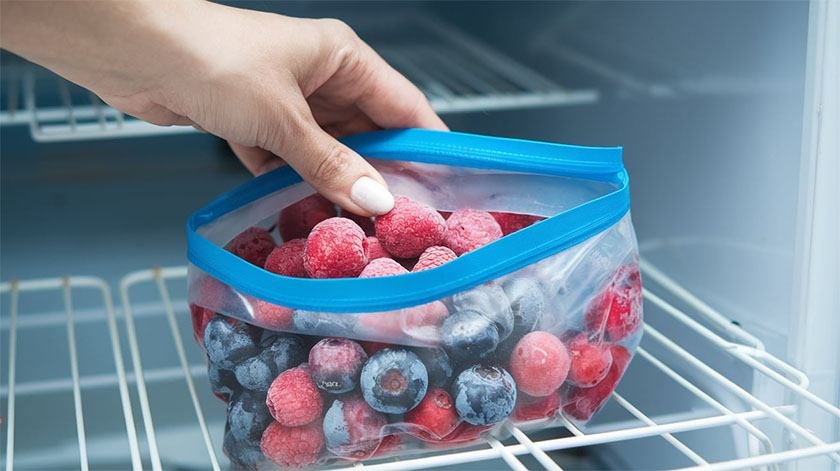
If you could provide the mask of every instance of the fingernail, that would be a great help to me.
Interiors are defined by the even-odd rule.
[[[385,214],[393,208],[394,204],[394,197],[384,186],[377,181],[367,176],[362,176],[352,186],[350,196],[352,201],[360,207],[376,215]]]

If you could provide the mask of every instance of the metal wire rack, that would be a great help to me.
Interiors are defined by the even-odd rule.
[[[124,369],[118,321],[107,284],[97,278],[73,277],[0,284],[4,313],[2,327],[8,346],[8,372],[4,378],[6,469],[34,467],[101,466],[140,469],[186,468],[221,469],[227,462],[220,449],[225,409],[204,384],[206,373],[201,353],[192,340],[185,299],[185,267],[142,270],[125,276],[119,284],[124,319],[124,334],[133,368]],[[672,457],[673,468],[735,469],[754,468],[780,469],[795,461],[802,469],[830,469],[840,464],[840,441],[835,437],[818,437],[799,418],[803,407],[816,408],[836,421],[840,419],[840,409],[809,392],[807,376],[766,351],[760,341],[726,318],[646,261],[642,261],[646,316],[645,335],[636,357],[611,401],[586,430],[564,421],[565,426],[543,431],[504,425],[511,438],[502,441],[493,439],[465,451],[434,452],[356,465],[349,469],[418,469],[463,466],[480,461],[491,467],[562,470],[570,451],[587,447],[627,447],[640,440],[651,440],[662,447],[656,458]],[[73,398],[75,444],[50,453],[25,431],[45,425],[32,422],[33,409],[23,404],[27,398],[43,401],[45,394]],[[21,355],[35,352],[25,341],[42,339],[47,328],[63,330],[69,346],[70,374],[46,379],[18,377]],[[101,434],[94,436],[90,432],[108,402],[84,401],[105,389],[117,392],[123,417],[105,432],[125,434],[116,450],[108,453]],[[106,373],[86,371],[80,358],[95,350],[101,363],[103,347],[110,343],[114,359]],[[76,342],[77,331],[98,326],[107,335],[89,343]],[[96,294],[93,307],[79,307],[83,289]],[[59,311],[44,310],[43,298],[58,298]],[[650,468],[640,456],[638,462],[621,463],[622,468]],[[58,434],[42,433],[49,444],[55,442]],[[674,410],[663,410],[661,404],[681,405]],[[24,312],[24,302],[37,310]]]

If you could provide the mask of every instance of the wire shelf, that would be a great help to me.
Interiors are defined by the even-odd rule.
[[[226,407],[208,391],[203,357],[193,340],[186,304],[185,266],[138,271],[125,276],[119,284],[124,319],[124,335],[132,366],[127,373],[123,366],[119,331],[107,284],[98,279],[78,277],[0,284],[4,300],[2,329],[8,337],[8,374],[1,394],[6,400],[5,461],[7,470],[17,467],[72,467],[71,454],[85,470],[88,463],[102,464],[104,446],[85,432],[90,415],[103,406],[83,400],[99,389],[118,389],[123,418],[124,445],[108,463],[121,463],[121,468],[146,469],[182,468],[221,469],[228,464],[220,448]],[[429,452],[356,465],[346,469],[420,469],[462,466],[484,462],[482,466],[558,470],[568,464],[573,451],[621,449],[645,441],[646,449],[657,449],[654,457],[624,452],[620,468],[646,469],[651,467],[696,468],[723,470],[751,468],[780,469],[795,461],[802,469],[836,469],[840,463],[840,441],[835,437],[819,437],[799,420],[802,407],[815,407],[835,421],[840,420],[840,409],[809,392],[807,376],[765,350],[762,343],[644,260],[641,264],[645,283],[646,332],[636,358],[607,406],[585,430],[568,423],[547,431],[504,424],[511,437],[503,441],[492,439],[464,451]],[[81,326],[104,325],[109,335],[82,347],[99,351],[110,342],[114,362],[109,373],[88,374],[79,367],[78,343],[69,349],[70,374],[55,378],[22,381],[15,376],[25,332],[38,333],[50,328],[65,328],[67,339],[73,339]],[[73,399],[76,420],[74,453],[45,453],[45,449],[27,450],[27,443],[16,441],[16,399],[60,393]],[[21,314],[22,298],[58,297],[64,309]],[[79,309],[76,304],[79,290],[91,290],[99,295],[98,309]],[[27,418],[27,426],[40,425]]]

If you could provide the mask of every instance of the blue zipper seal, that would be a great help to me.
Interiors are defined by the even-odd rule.
[[[311,311],[341,313],[358,313],[388,311],[435,301],[520,269],[577,244],[617,223],[629,210],[629,177],[623,166],[621,147],[584,147],[459,133],[412,129],[373,132],[346,137],[342,141],[361,155],[372,158],[421,162],[454,166],[512,171],[558,176],[569,176],[613,183],[617,188],[609,193],[536,223],[434,269],[398,276],[374,278],[311,279],[293,278],[275,274],[253,265],[223,249],[198,233],[198,228],[255,200],[301,181],[301,177],[287,165],[252,180],[222,195],[190,216],[187,223],[187,249],[190,262],[208,274],[240,292],[283,306]]]

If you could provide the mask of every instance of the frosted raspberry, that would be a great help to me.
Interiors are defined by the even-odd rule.
[[[577,334],[568,344],[568,349],[571,362],[568,379],[571,384],[582,387],[589,387],[593,386],[602,380],[607,374],[612,363],[612,357],[608,345],[596,342],[591,342],[586,334]]]
[[[308,276],[304,267],[303,258],[306,239],[292,239],[284,243],[272,250],[266,260],[264,268],[273,273],[293,277],[299,277],[304,278]]]
[[[507,235],[544,219],[544,217],[525,214],[498,212],[490,212],[501,228],[503,235]]]
[[[275,247],[275,242],[271,235],[264,229],[256,227],[252,227],[235,236],[225,247],[226,250],[251,263],[260,267],[263,267],[268,256]]]
[[[365,278],[389,276],[404,274],[409,272],[402,265],[390,258],[377,258],[379,259],[372,260],[362,271],[359,276],[361,278]]]
[[[588,308],[585,318],[587,330],[594,335],[604,332],[608,340],[612,342],[619,342],[634,333],[640,328],[642,321],[642,302],[641,281],[637,265],[621,267],[617,272],[614,281],[593,299]]]
[[[434,268],[457,258],[457,256],[450,248],[443,246],[433,246],[426,249],[420,256],[417,262],[412,269],[412,272],[417,272]]]
[[[416,407],[405,414],[405,422],[417,426],[419,430],[412,430],[412,434],[424,440],[439,441],[454,431],[460,421],[452,398],[446,390],[439,388],[430,389],[424,398]]]
[[[547,396],[539,398],[535,398],[522,394],[518,395],[516,405],[511,418],[515,421],[529,421],[549,418],[553,418],[562,405],[559,393],[553,393]]]
[[[304,265],[308,274],[313,278],[331,278],[356,277],[368,263],[367,249],[367,242],[363,231],[351,220],[337,217],[325,220],[319,223],[313,228],[306,241],[304,252]]]
[[[399,310],[384,312],[359,314],[357,318],[357,330],[367,338],[373,338],[385,340],[398,340],[403,336],[402,325],[402,316]]]
[[[375,218],[376,236],[388,252],[397,257],[404,258],[418,257],[427,247],[439,244],[444,238],[446,231],[446,222],[435,210],[428,206],[414,201],[404,196],[397,196],[395,200],[395,206],[390,212]]]
[[[256,322],[263,326],[278,330],[285,330],[292,326],[293,309],[278,305],[273,304],[259,299],[252,299],[251,303],[253,310],[253,317]]]
[[[390,254],[387,252],[378,239],[374,236],[370,236],[366,238],[368,243],[368,257],[370,261],[380,258],[392,258]]]
[[[608,373],[604,379],[594,386],[588,388],[572,387],[569,391],[563,409],[565,414],[575,419],[583,421],[589,420],[603,405],[607,400],[617,385],[630,359],[630,352],[620,345],[611,345],[610,350],[613,361]]]
[[[324,437],[321,422],[316,421],[305,426],[293,427],[284,426],[277,422],[271,422],[263,433],[260,445],[263,453],[269,460],[281,467],[293,467],[298,468],[307,466],[316,462],[324,447]]]
[[[510,372],[516,382],[518,388],[523,392],[534,397],[543,397],[553,393],[559,388],[566,379],[570,368],[570,359],[566,348],[558,338],[546,331],[534,331],[524,336],[515,346],[510,359]]]
[[[374,223],[373,218],[365,216],[360,216],[352,213],[348,211],[342,210],[341,213],[341,217],[349,219],[355,222],[364,232],[368,236],[374,235],[375,231]]]
[[[308,366],[302,365],[283,372],[273,381],[267,393],[266,403],[272,416],[282,425],[289,427],[296,427],[310,423],[320,418],[323,408],[323,402],[319,391],[308,370]]]
[[[427,343],[432,343],[440,339],[439,330],[444,321],[449,314],[448,310],[444,303],[440,301],[434,301],[434,302],[408,308],[403,311],[405,333],[414,339],[421,340]]]
[[[337,216],[337,212],[334,204],[319,194],[313,194],[283,209],[280,213],[278,219],[278,229],[281,236],[284,241],[300,238],[306,238],[311,230],[320,222],[329,218]]]
[[[502,237],[502,231],[495,219],[488,212],[470,209],[463,209],[455,211],[446,221],[447,230],[444,242],[456,255],[461,255],[478,248]]]

